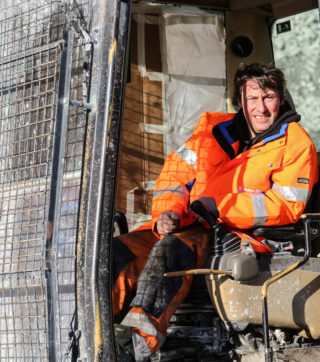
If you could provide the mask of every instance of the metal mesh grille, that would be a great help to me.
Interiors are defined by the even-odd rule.
[[[1,0],[0,20],[1,38],[0,55],[1,68],[0,93],[0,194],[1,206],[0,229],[0,292],[1,303],[0,346],[0,356],[2,360],[47,359],[48,349],[46,318],[45,282],[43,271],[44,240],[48,199],[49,177],[54,111],[58,50],[55,44],[49,47],[49,29],[52,4],[47,2],[38,8],[34,2],[13,1],[9,3]]]
[[[39,54],[29,56],[23,59],[29,69],[23,70],[20,61],[16,61],[5,64],[2,68],[0,125],[0,140],[1,144],[0,153],[0,185],[22,182],[27,180],[47,176],[49,150],[52,128],[55,83],[56,65],[56,51],[46,51]],[[18,71],[12,73],[13,69]]]
[[[51,161],[60,53],[62,33],[66,20],[65,15],[61,10],[59,0],[0,0],[0,259],[0,360],[6,361],[27,360],[37,361],[48,360],[48,331],[46,309],[45,251],[51,175]],[[80,176],[86,114],[83,110],[71,108],[68,126],[59,236],[57,252],[59,295],[61,350],[64,354],[68,342],[68,333],[75,306],[75,271],[74,267]],[[72,86],[72,98],[81,99],[84,92],[85,75],[82,70],[82,65],[86,56],[81,41],[75,41]]]
[[[61,347],[62,352],[65,352],[69,342],[68,337],[70,329],[70,324],[75,308],[75,253],[80,187],[81,173],[83,158],[83,153],[86,119],[86,111],[82,108],[76,107],[70,105],[69,111],[67,135],[64,168],[64,178],[61,203],[59,237],[57,255],[57,261],[59,292],[60,323]],[[70,96],[73,99],[81,100],[86,93],[86,85],[85,81],[87,76],[86,72],[83,68],[83,63],[87,61],[88,54],[84,51],[84,47],[79,39],[76,39],[74,47]]]
[[[35,273],[11,274],[1,278],[1,320],[0,324],[1,332],[0,338],[1,342],[1,348],[0,353],[2,361],[31,360],[46,360],[47,352],[47,344],[45,310],[43,280],[41,273],[33,272]]]

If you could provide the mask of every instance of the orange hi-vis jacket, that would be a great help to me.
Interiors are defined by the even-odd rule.
[[[174,211],[180,215],[180,227],[192,224],[195,220],[195,216],[189,207],[191,203],[202,196],[214,197],[220,214],[219,220],[232,228],[241,229],[248,229],[260,226],[283,225],[296,222],[304,210],[314,184],[318,177],[318,161],[316,149],[311,139],[304,129],[295,121],[283,119],[276,129],[252,145],[244,147],[236,133],[235,121],[236,117],[232,114],[206,112],[201,117],[192,135],[179,149],[168,156],[156,183],[153,199],[152,212],[152,229],[161,213],[168,211]],[[242,125],[246,126],[243,115]]]

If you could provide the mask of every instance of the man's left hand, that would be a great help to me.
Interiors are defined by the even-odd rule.
[[[165,235],[170,234],[178,230],[180,225],[180,218],[179,216],[176,212],[172,211],[169,211],[162,213],[156,223],[156,227],[157,231],[160,235]]]

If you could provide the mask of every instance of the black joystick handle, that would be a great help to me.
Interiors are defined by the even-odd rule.
[[[191,205],[191,209],[196,213],[206,220],[212,229],[216,228],[217,226],[216,218],[207,208],[201,201],[197,200],[195,200]]]

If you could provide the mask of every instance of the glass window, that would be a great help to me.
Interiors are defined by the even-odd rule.
[[[287,87],[295,105],[297,112],[302,115],[301,124],[308,132],[312,138],[319,152],[320,148],[320,33],[319,10],[315,9],[307,12],[278,20],[273,24],[272,31],[272,38],[275,62],[276,66],[284,71],[287,81]]]

